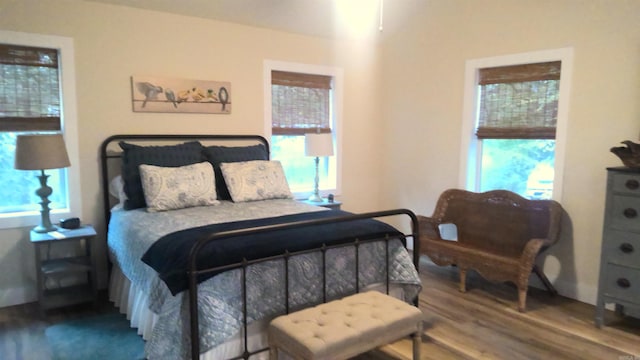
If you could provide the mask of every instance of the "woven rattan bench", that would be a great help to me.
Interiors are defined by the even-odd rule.
[[[537,274],[552,294],[558,293],[535,262],[537,255],[558,241],[563,210],[560,204],[552,200],[528,200],[515,193],[504,190],[496,190],[480,193],[471,192],[460,189],[448,189],[441,194],[431,217],[418,216],[420,231],[420,250],[439,266],[457,264],[460,277],[460,291],[466,292],[466,272],[471,268],[489,280],[514,282],[518,289],[518,310],[525,312],[529,277],[532,271]],[[441,226],[454,225],[458,235],[453,239],[446,237]]]
[[[282,351],[296,359],[329,359],[333,360],[346,359],[361,354],[410,335],[413,337],[413,359],[418,360],[420,356],[420,349],[423,315],[418,308],[393,297],[374,291],[368,291],[278,317],[271,322],[269,330],[270,359],[278,359],[278,352]]]

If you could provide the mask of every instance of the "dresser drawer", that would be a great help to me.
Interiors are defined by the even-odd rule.
[[[640,319],[640,307],[633,307],[633,308],[625,306],[623,310],[623,312],[625,315],[633,317],[638,318]]]
[[[605,264],[607,274],[605,279],[604,290],[605,294],[611,297],[622,300],[634,303],[638,302],[640,298],[640,269],[635,269],[627,267],[610,264]]]
[[[612,195],[612,205],[610,210],[610,216],[611,226],[616,229],[634,231],[640,232],[640,198],[632,196]]]
[[[611,230],[605,237],[603,244],[603,251],[607,262],[611,262],[622,265],[635,266],[640,266],[640,234]]]
[[[640,176],[637,174],[615,173],[612,176],[612,188],[613,192],[620,194],[627,194],[629,195],[634,194],[640,196]]]

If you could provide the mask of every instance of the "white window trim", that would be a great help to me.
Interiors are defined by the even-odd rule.
[[[80,167],[78,143],[75,70],[74,56],[74,46],[72,38],[56,36],[7,31],[0,31],[0,43],[60,49],[60,71],[62,94],[62,130],[71,166],[67,168],[67,173],[69,205],[68,209],[51,210],[50,217],[52,223],[56,223],[63,218],[73,216],[82,216],[80,181]],[[26,212],[16,216],[0,216],[0,229],[34,226],[40,223],[41,216],[39,211]],[[34,192],[38,189],[33,188]]]
[[[558,114],[556,126],[553,199],[558,201],[562,200],[562,190],[567,133],[569,110],[570,91],[573,63],[573,47],[563,48],[477,59],[467,61],[465,67],[464,101],[459,172],[459,187],[476,192],[479,187],[481,155],[481,142],[475,137],[475,127],[477,118],[478,100],[478,77],[479,69],[483,68],[553,61],[561,61],[561,74],[559,92]]]
[[[263,76],[264,80],[264,109],[265,127],[264,131],[266,139],[270,139],[272,134],[272,120],[271,71],[283,71],[314,74],[321,75],[330,76],[334,79],[333,84],[333,97],[331,127],[335,129],[336,169],[336,189],[325,190],[321,190],[321,196],[325,196],[331,193],[337,196],[341,196],[342,180],[342,120],[343,108],[342,104],[343,94],[343,69],[335,67],[269,60],[264,60],[264,72]],[[309,196],[310,192],[304,195]]]

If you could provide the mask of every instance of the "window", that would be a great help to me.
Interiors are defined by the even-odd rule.
[[[0,200],[0,228],[27,226],[39,223],[40,217],[40,198],[34,193],[40,186],[37,176],[39,171],[14,170],[14,157],[17,134],[32,133],[63,132],[72,168],[45,170],[49,177],[47,183],[54,191],[49,197],[52,222],[72,213],[79,215],[79,200],[75,197],[70,196],[69,189],[78,189],[78,168],[76,123],[74,98],[73,43],[69,38],[0,31],[0,189],[12,189],[1,193]]]
[[[336,105],[338,78],[339,72],[329,71],[325,68],[309,67],[298,65],[268,62],[265,68],[269,82],[268,94],[269,126],[272,159],[281,161],[291,190],[297,198],[306,198],[313,192],[315,173],[315,163],[312,157],[305,157],[305,133],[331,133],[334,140],[334,148],[338,148],[338,137]],[[338,166],[339,152],[334,150],[334,156],[319,158],[319,186],[321,194],[338,193]]]
[[[465,121],[463,142],[465,174],[464,184],[466,188],[475,191],[487,191],[495,189],[510,190],[530,199],[548,199],[559,196],[561,176],[558,177],[564,151],[563,141],[566,118],[566,108],[568,80],[571,50],[524,54],[517,56],[470,61],[467,65],[467,86],[471,85],[465,100]]]

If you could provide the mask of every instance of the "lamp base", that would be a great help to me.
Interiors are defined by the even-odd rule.
[[[52,231],[59,229],[51,223],[49,214],[50,212],[48,196],[50,196],[52,192],[52,188],[47,185],[47,178],[50,176],[45,174],[44,170],[41,170],[41,174],[38,177],[41,187],[36,191],[36,195],[41,198],[41,223],[33,229],[34,232],[39,233],[46,233]]]
[[[308,201],[313,202],[323,202],[323,199],[317,194],[312,194],[308,199]]]
[[[57,226],[51,225],[50,227],[46,227],[41,225],[38,225],[32,229],[33,232],[38,233],[47,233],[53,231],[57,231],[59,228]]]

